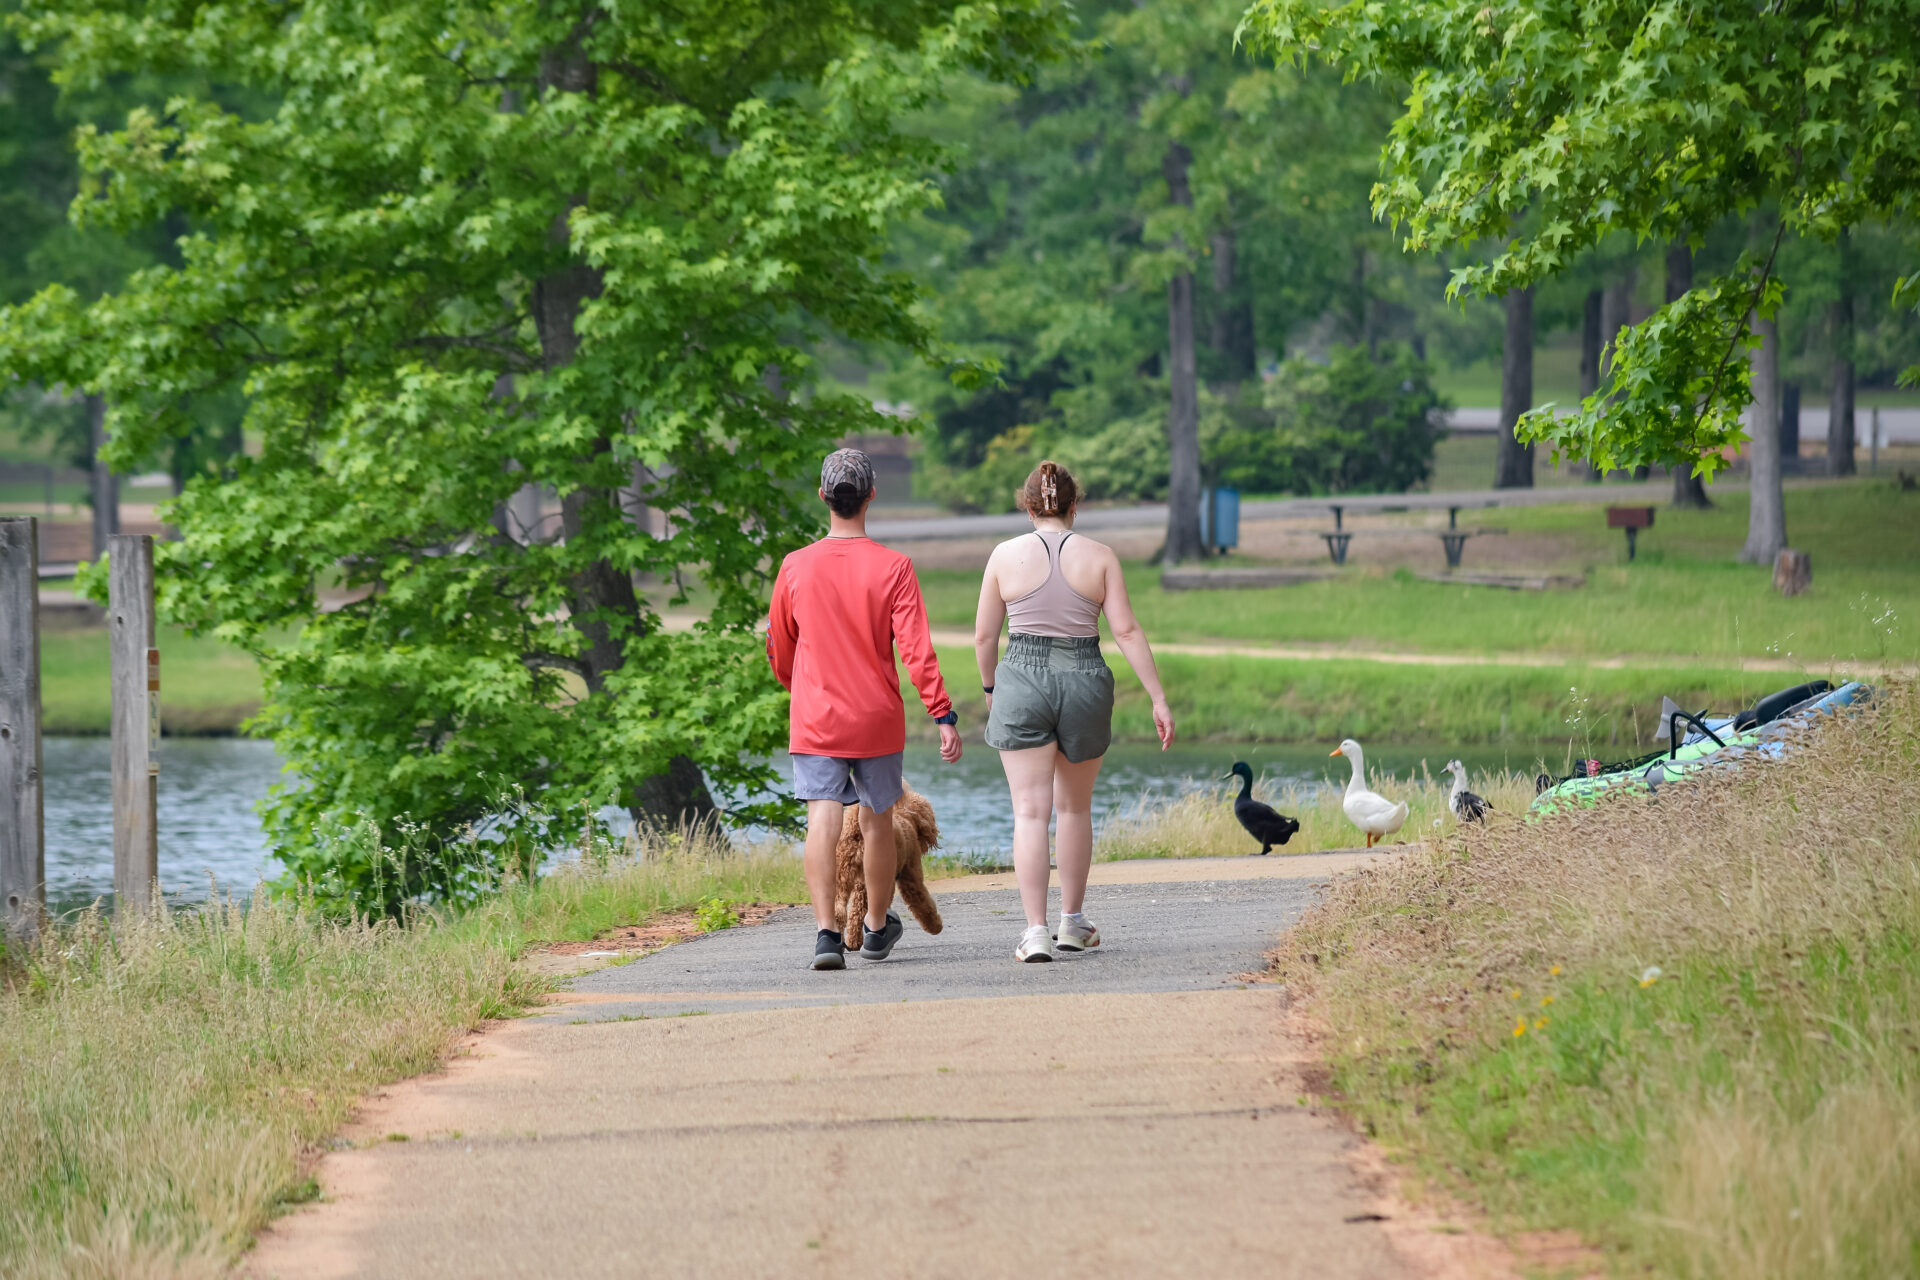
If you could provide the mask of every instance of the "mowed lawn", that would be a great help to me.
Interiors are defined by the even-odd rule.
[[[161,704],[163,729],[170,734],[232,733],[259,708],[262,684],[255,663],[245,653],[210,637],[192,637],[179,628],[162,627],[159,646],[162,658]],[[108,634],[104,627],[74,630],[46,630],[41,638],[42,696],[45,732],[55,734],[105,734],[109,729],[111,698]]]
[[[1595,506],[1554,506],[1484,512],[1486,523],[1504,525],[1513,539],[1549,534],[1558,560],[1570,545],[1583,552],[1589,569],[1585,587],[1541,593],[1434,584],[1407,573],[1354,564],[1331,580],[1266,590],[1162,592],[1157,567],[1135,562],[1126,569],[1135,604],[1152,640],[1334,645],[1353,651],[1555,655],[1575,662],[1647,655],[1735,667],[1744,659],[1782,659],[1818,671],[1858,664],[1914,664],[1920,653],[1920,498],[1883,479],[1795,486],[1786,494],[1789,543],[1812,555],[1813,590],[1790,600],[1772,590],[1770,569],[1734,562],[1747,530],[1747,500],[1744,491],[1721,490],[1710,512],[1658,508],[1655,527],[1641,536],[1637,561],[1626,564],[1621,533],[1607,530]],[[979,578],[963,571],[926,570],[920,574],[936,626],[971,628]]]

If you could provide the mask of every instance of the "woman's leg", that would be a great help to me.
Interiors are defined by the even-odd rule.
[[[1077,764],[1069,762],[1062,756],[1054,771],[1052,801],[1056,821],[1055,854],[1062,890],[1062,911],[1070,914],[1081,912],[1090,868],[1092,843],[1091,798],[1104,757],[1097,757]]]
[[[1054,792],[1054,775],[1058,752],[1055,744],[999,752],[1008,779],[1014,818],[1013,859],[1028,926],[1046,925],[1049,876],[1049,845],[1048,830]]]

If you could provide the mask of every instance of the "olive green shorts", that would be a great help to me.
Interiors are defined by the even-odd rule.
[[[1104,755],[1110,745],[1115,678],[1101,656],[1098,637],[1044,637],[1015,633],[1010,636],[1008,650],[996,668],[992,704],[984,739],[995,750],[1021,750],[1055,743],[1069,762],[1078,764]]]

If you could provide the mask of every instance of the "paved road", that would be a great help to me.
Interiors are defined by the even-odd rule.
[[[1236,982],[1308,900],[1307,859],[1239,860],[1230,879],[1226,867],[1165,870],[1211,879],[1100,886],[1089,903],[1106,941],[1099,951],[1047,966],[1011,962],[1020,917],[1010,888],[943,892],[948,929],[935,939],[910,931],[891,961],[818,975],[805,968],[813,924],[804,911],[704,938],[589,977],[551,1012],[478,1035],[445,1073],[405,1083],[367,1104],[349,1135],[355,1145],[322,1161],[324,1202],[277,1221],[246,1267],[254,1277],[536,1277],[577,1275],[1011,1278],[1038,1275],[1389,1280],[1434,1274],[1396,1243],[1432,1234],[1378,1218],[1399,1212],[1356,1163],[1357,1140],[1304,1099],[1300,1048],[1284,1033],[1284,991]]]
[[[803,967],[811,957],[815,925],[810,909],[792,907],[759,927],[714,933],[631,965],[602,970],[575,981],[575,991],[591,999],[589,1015],[572,1006],[549,1018],[668,1016],[678,1013],[1052,994],[1125,994],[1219,989],[1240,984],[1237,975],[1262,968],[1262,955],[1311,900],[1309,883],[1298,878],[1103,886],[1094,891],[1089,909],[1102,934],[1103,947],[1047,965],[1018,965],[1009,959],[1025,924],[1016,890],[943,894],[939,898],[946,928],[930,938],[908,917],[906,935],[887,962],[867,962],[851,956],[844,972],[815,972]]]

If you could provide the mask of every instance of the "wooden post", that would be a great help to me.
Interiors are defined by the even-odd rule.
[[[37,520],[30,518],[0,518],[0,924],[6,935],[32,937],[38,932],[45,901],[44,815],[43,805],[38,593]]]
[[[158,721],[157,665],[152,537],[144,535],[113,535],[110,540],[108,628],[110,635],[111,685],[111,741],[115,892],[121,908],[143,909],[150,904],[157,885],[157,757],[153,749]]]

